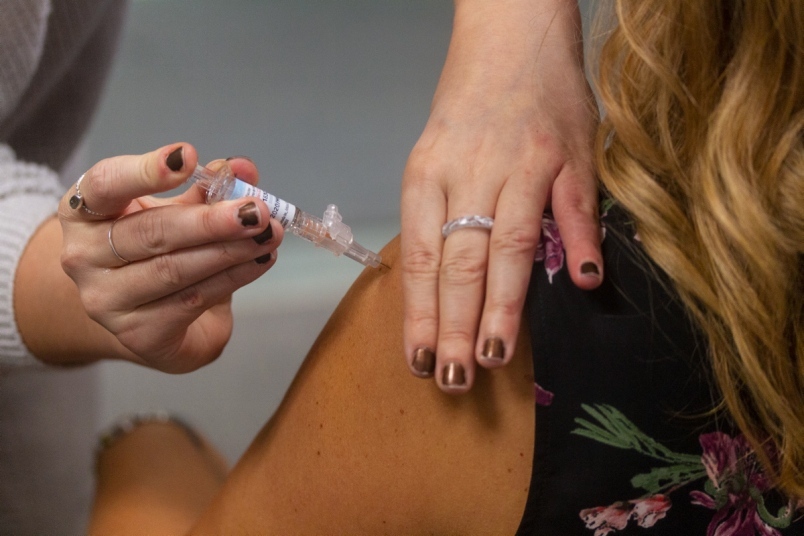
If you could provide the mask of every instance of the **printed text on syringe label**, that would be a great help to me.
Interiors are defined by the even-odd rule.
[[[284,229],[293,221],[297,210],[295,206],[269,193],[242,181],[236,181],[233,193],[231,198],[254,197],[261,198],[268,207],[270,211],[271,218],[279,220]]]

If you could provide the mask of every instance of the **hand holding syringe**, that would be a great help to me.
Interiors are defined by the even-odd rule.
[[[354,241],[350,227],[343,223],[336,205],[329,205],[321,219],[304,212],[293,205],[234,177],[228,165],[224,165],[219,171],[215,172],[198,165],[189,180],[206,190],[208,203],[245,197],[254,197],[262,199],[269,208],[271,217],[279,221],[283,228],[311,242],[332,252],[338,256],[342,254],[366,266],[378,268],[381,262],[381,256],[369,250]]]

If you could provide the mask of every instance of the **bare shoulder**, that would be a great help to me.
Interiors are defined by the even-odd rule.
[[[481,372],[471,393],[457,397],[440,392],[433,381],[414,378],[407,368],[402,351],[402,305],[399,272],[393,269],[399,250],[397,238],[382,251],[390,270],[366,270],[353,285],[320,335],[276,414],[264,427],[197,528],[197,532],[280,534],[397,533],[513,533],[518,525],[530,483],[534,433],[534,396],[529,344],[523,332],[514,361],[507,368]]]

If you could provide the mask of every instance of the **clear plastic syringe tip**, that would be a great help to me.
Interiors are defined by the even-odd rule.
[[[345,256],[354,260],[366,266],[374,268],[378,268],[381,263],[381,256],[367,249],[354,241],[344,253]]]

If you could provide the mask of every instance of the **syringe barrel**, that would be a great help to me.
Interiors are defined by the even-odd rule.
[[[198,185],[207,190],[207,202],[211,204],[223,200],[228,200],[246,197],[258,197],[268,206],[271,218],[279,221],[283,228],[287,228],[295,218],[298,210],[295,206],[269,193],[238,179],[233,175],[229,166],[225,165],[215,173],[198,165],[191,178]]]
[[[294,234],[318,245],[320,245],[327,236],[327,229],[322,220],[301,210],[297,210],[295,218],[287,228]]]

